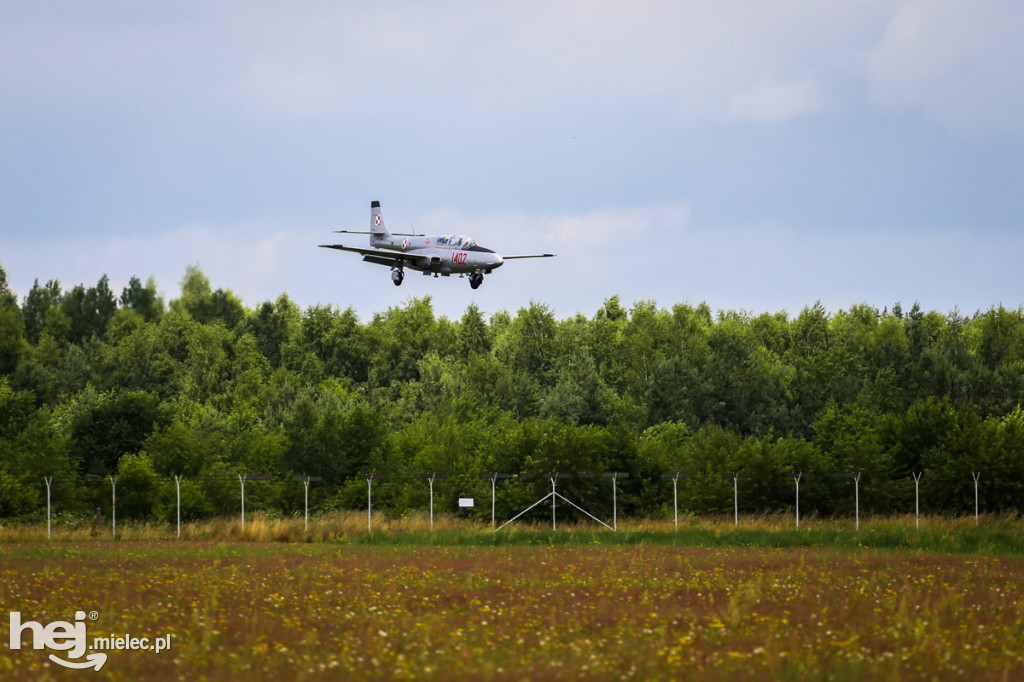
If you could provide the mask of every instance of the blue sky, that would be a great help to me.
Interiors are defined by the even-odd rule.
[[[197,262],[215,287],[230,288],[251,306],[286,292],[301,305],[354,306],[364,319],[415,296],[430,295],[438,313],[458,318],[471,301],[489,313],[543,301],[561,317],[593,314],[610,295],[633,301],[709,303],[714,309],[797,312],[818,300],[832,311],[862,302],[964,312],[1024,304],[1024,42],[1024,12],[1018,0],[705,1],[329,2],[15,2],[0,11],[0,261],[20,297],[39,279],[92,284],[105,272],[119,292],[131,276],[154,277],[167,299],[176,297],[186,267]],[[373,199],[380,200],[391,229],[464,233],[503,253],[556,251],[558,259],[509,262],[474,292],[464,281],[410,275],[401,287],[392,286],[386,269],[316,244],[346,240],[334,229],[365,229]]]

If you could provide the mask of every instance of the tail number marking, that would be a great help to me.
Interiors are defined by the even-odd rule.
[[[456,264],[465,264],[468,256],[468,252],[457,252],[452,254],[452,262]]]

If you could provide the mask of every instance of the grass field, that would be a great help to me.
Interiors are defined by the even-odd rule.
[[[919,532],[899,518],[888,531],[899,550],[844,544],[846,529],[808,527],[801,538],[838,536],[818,547],[795,546],[787,539],[794,531],[770,528],[774,520],[765,517],[737,530],[716,521],[675,532],[642,526],[615,534],[582,529],[553,532],[528,527],[499,539],[488,530],[449,527],[433,532],[399,524],[371,536],[353,531],[322,542],[259,542],[257,536],[224,540],[131,540],[87,539],[60,539],[49,543],[0,531],[0,605],[40,624],[73,620],[76,609],[97,614],[87,622],[88,636],[172,637],[170,651],[111,651],[102,672],[63,670],[27,644],[18,652],[0,644],[0,678],[33,680],[99,677],[106,679],[461,679],[775,679],[790,680],[1024,679],[1024,555],[994,536],[1015,535],[1017,519],[988,520],[991,527],[974,529],[973,521],[930,519]],[[936,549],[913,548],[912,537],[927,537]],[[971,544],[950,539],[973,534],[987,539]],[[687,537],[712,543],[676,544]],[[871,522],[858,535],[869,537]]]
[[[977,553],[1024,556],[1024,518],[1016,514],[982,515],[976,527],[974,517],[922,516],[919,527],[913,515],[865,517],[856,531],[853,519],[803,517],[800,530],[795,529],[792,515],[772,514],[741,516],[737,527],[732,516],[712,517],[682,516],[677,528],[670,519],[621,520],[615,533],[594,524],[559,523],[557,532],[550,533],[550,522],[517,523],[495,533],[489,525],[438,514],[432,531],[428,515],[419,513],[398,517],[375,514],[371,533],[367,529],[366,512],[351,511],[311,516],[307,531],[302,517],[273,518],[260,513],[249,515],[244,532],[237,517],[184,523],[181,528],[181,540],[211,542],[250,542],[415,545],[481,545],[485,546],[555,544],[664,544],[705,547],[830,547],[922,550],[945,553]],[[112,532],[110,524],[99,527],[76,518],[72,523],[60,521],[52,525],[52,542],[111,541]],[[177,540],[177,527],[173,524],[134,523],[122,521],[117,524],[116,540],[129,542]],[[46,542],[46,523],[0,523],[0,543]]]

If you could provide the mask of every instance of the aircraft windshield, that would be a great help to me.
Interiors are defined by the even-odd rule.
[[[447,245],[456,248],[463,249],[467,249],[475,244],[474,240],[466,236],[454,235],[452,236],[442,237],[437,240],[439,245]]]

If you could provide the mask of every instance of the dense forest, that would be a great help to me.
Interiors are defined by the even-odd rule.
[[[706,305],[635,303],[628,309],[614,296],[592,315],[558,320],[542,302],[486,318],[471,304],[458,321],[435,316],[429,298],[413,299],[362,322],[353,310],[318,305],[302,310],[285,295],[249,309],[230,290],[214,289],[199,268],[190,267],[177,298],[165,304],[154,282],[133,278],[118,297],[105,276],[92,287],[37,283],[19,302],[0,268],[0,517],[37,521],[46,509],[45,477],[52,477],[52,505],[66,519],[86,518],[96,507],[110,508],[111,476],[117,476],[117,517],[166,521],[176,514],[175,477],[180,476],[183,517],[198,518],[238,513],[240,473],[275,477],[246,486],[246,506],[279,515],[302,511],[301,474],[323,478],[310,486],[310,506],[319,511],[366,507],[366,473],[386,475],[374,488],[374,507],[394,516],[428,507],[425,471],[450,474],[434,486],[437,508],[454,511],[460,495],[488,501],[473,513],[489,519],[490,483],[481,473],[628,472],[618,488],[619,514],[659,516],[671,513],[672,486],[665,473],[688,472],[679,489],[680,509],[699,514],[732,512],[733,484],[726,472],[750,473],[739,482],[741,512],[777,511],[793,505],[792,470],[816,474],[801,487],[801,508],[824,515],[853,514],[853,484],[829,474],[860,471],[860,510],[881,513],[913,511],[914,473],[921,472],[921,511],[973,512],[975,472],[980,472],[981,509],[992,512],[1019,509],[1024,487],[1024,311],[996,307],[970,315],[858,304],[834,313],[815,303],[796,315],[712,310]],[[513,478],[499,481],[498,513],[506,518],[550,490],[548,480]],[[598,514],[610,514],[611,501],[606,478],[559,480],[559,490]]]

